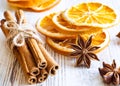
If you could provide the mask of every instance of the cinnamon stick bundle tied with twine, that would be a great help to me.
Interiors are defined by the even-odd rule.
[[[3,32],[7,38],[7,42],[10,48],[13,52],[21,65],[23,69],[26,76],[26,78],[27,76],[29,81],[30,79],[29,83],[36,83],[37,81],[37,80],[36,76],[40,74],[39,68],[37,68],[33,58],[32,55],[28,49],[27,44],[25,43],[21,46],[19,46],[19,43],[17,47],[16,44],[13,48],[13,44],[12,39],[15,40],[11,37],[13,36],[13,38],[15,34],[16,35],[18,31],[17,30],[13,31],[14,28],[11,29],[11,27],[15,26],[14,24],[15,20],[14,19],[9,11],[5,11],[4,14],[5,19],[2,19],[1,22],[1,28]],[[9,22],[7,25],[7,21]],[[32,76],[34,77],[29,77]]]
[[[27,22],[25,18],[24,13],[22,10],[17,10],[15,13],[16,20],[14,20],[14,18],[9,11],[5,11],[4,14],[5,19],[2,19],[1,22],[1,28],[7,39],[7,43],[10,48],[13,52],[13,53],[19,62],[22,67],[27,78],[28,83],[32,84],[35,83],[40,82],[40,83],[46,80],[48,76],[48,74],[55,75],[57,69],[58,71],[59,67],[58,65],[52,57],[51,59],[51,57],[47,51],[44,47],[41,41],[35,31],[31,30],[30,28],[31,28],[29,24]]]

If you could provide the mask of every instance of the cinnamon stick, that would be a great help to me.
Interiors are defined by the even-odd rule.
[[[37,77],[36,76],[32,76],[26,72],[26,69],[24,63],[23,65],[23,61],[19,52],[16,46],[13,50],[13,52],[15,56],[19,62],[24,72],[26,79],[27,77],[27,81],[29,84],[33,84],[37,83]]]
[[[5,13],[4,11],[4,16],[7,21],[11,20],[14,21],[15,21],[10,12],[11,11],[6,11]]]
[[[32,38],[28,38],[27,43],[30,48],[31,51],[34,57],[37,64],[38,68],[43,69],[45,69],[47,65],[47,63],[42,53],[36,40]]]
[[[33,58],[29,50],[28,50],[27,45],[25,44],[22,46],[21,47],[17,47],[17,49],[19,52],[20,55],[20,54],[25,68],[25,71],[28,73],[34,76],[36,76],[39,75],[40,72],[39,69],[36,66],[35,62],[35,63]],[[9,30],[8,30],[4,27],[4,22],[5,22],[5,20],[3,20],[1,21],[1,28],[6,37],[8,37],[9,36]],[[14,21],[13,18],[11,17],[11,15],[9,11],[6,11],[4,12],[5,15],[4,16],[5,16],[6,20],[11,20]],[[10,16],[9,18],[8,16]],[[8,15],[6,16],[6,15]]]
[[[22,58],[27,70],[27,72],[34,76],[35,76],[39,75],[40,71],[39,72],[39,68],[37,68],[34,60],[29,50],[28,49],[27,44],[22,45],[24,46],[18,47],[18,48],[20,55],[21,53],[21,58]],[[24,52],[24,53],[23,54],[23,52]]]
[[[36,40],[32,38],[27,38],[26,42],[32,54],[33,55],[38,68],[43,69],[45,69],[47,65],[47,63],[40,49],[39,48],[38,44]],[[26,23],[26,20],[24,14],[22,10],[19,10],[15,12],[16,19],[19,21],[16,21],[20,24],[21,22],[22,24]],[[22,22],[21,20],[22,18]]]
[[[57,70],[59,69],[59,66],[58,65],[48,52],[40,42],[39,45],[39,46],[46,60],[48,65],[47,65],[46,69],[49,74],[51,75],[55,75]]]
[[[48,73],[45,69],[41,69],[43,70],[40,70],[40,75],[37,76],[39,84],[40,83],[41,83],[45,81],[48,77]]]
[[[24,12],[22,10],[18,10],[15,12],[15,16],[17,20],[18,25],[19,24],[22,23],[23,24],[27,22],[26,18],[25,17]],[[21,20],[22,20],[22,21],[21,22]]]

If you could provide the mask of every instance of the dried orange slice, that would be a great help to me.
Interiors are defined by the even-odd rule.
[[[38,12],[47,10],[53,7],[58,4],[61,0],[47,0],[46,2],[41,4],[40,2],[39,4],[35,6],[30,8],[32,10]]]
[[[74,34],[87,33],[92,33],[97,32],[103,29],[99,27],[85,26],[77,26],[69,23],[65,20],[64,19],[62,16],[63,12],[62,12],[60,13],[59,13],[53,16],[52,20],[54,23],[58,28],[55,28],[60,32],[70,34]]]
[[[51,48],[59,53],[63,54],[64,55],[68,55],[72,52],[75,51],[71,48],[70,43],[76,43],[76,39],[53,39],[49,37],[47,37],[46,40],[47,43]],[[109,34],[106,30],[102,30],[104,31],[95,35],[93,35],[92,45],[95,46],[99,46],[100,48],[94,52],[97,53],[102,50],[108,45],[110,40],[109,38]],[[85,35],[81,35],[85,40],[89,39],[87,38],[90,37],[91,34],[83,34]]]
[[[92,26],[107,27],[109,27],[117,23],[118,23],[119,20],[117,12],[108,6],[101,4],[103,3],[95,2],[90,2],[86,3],[83,3],[73,6],[65,11],[63,16],[65,19],[66,20],[71,23],[78,26],[84,26],[82,25]]]
[[[52,17],[57,13],[53,13],[49,15],[44,17],[44,18],[38,20],[36,24],[36,27],[38,31],[44,35],[49,37],[61,39],[62,38],[63,39],[68,38],[72,38],[76,36],[72,35],[69,35],[58,32],[55,28],[59,28],[57,27],[56,26],[52,21]]]

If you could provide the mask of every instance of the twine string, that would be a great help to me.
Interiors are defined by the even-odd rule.
[[[33,38],[39,42],[41,42],[42,44],[42,42],[38,35],[35,31],[34,31],[29,28],[32,28],[32,26],[26,23],[24,24],[22,24],[22,19],[21,17],[20,22],[18,25],[15,21],[7,21],[4,23],[4,27],[9,30],[9,37],[7,37],[7,42],[11,49],[13,49],[14,45],[15,46],[19,47],[24,45],[25,43],[25,39],[28,38]]]

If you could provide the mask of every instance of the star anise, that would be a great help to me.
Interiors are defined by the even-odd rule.
[[[119,38],[120,38],[120,31],[116,36]]]
[[[78,58],[77,63],[76,61],[76,66],[87,66],[85,67],[90,68],[91,60],[91,58],[96,60],[100,60],[96,57],[98,56],[92,52],[96,50],[100,47],[96,46],[91,46],[92,41],[92,37],[91,35],[87,41],[84,41],[82,37],[79,35],[78,34],[78,39],[77,44],[71,44],[72,48],[76,51],[74,51],[69,55],[73,56],[77,56]]]
[[[114,59],[113,62],[110,66],[110,64],[105,64],[107,63],[103,62],[103,68],[99,68],[100,75],[102,76],[104,82],[108,84],[113,83],[115,85],[119,85],[120,83],[120,68],[116,68],[116,63]]]

